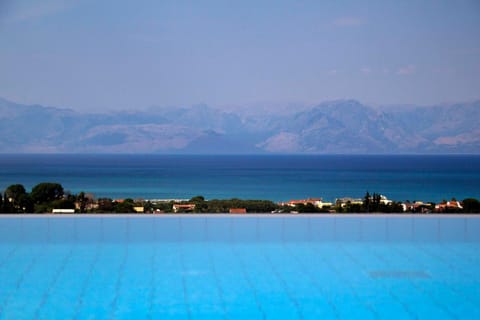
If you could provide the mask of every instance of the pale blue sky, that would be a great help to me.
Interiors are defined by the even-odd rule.
[[[245,1],[148,1],[46,0],[42,1],[0,0],[0,96],[21,103],[36,103],[90,111],[141,108],[152,106],[181,106],[205,103],[215,107],[251,105],[261,103],[274,105],[298,102],[313,104],[332,99],[353,98],[368,104],[430,104],[480,99],[480,1],[426,1]]]

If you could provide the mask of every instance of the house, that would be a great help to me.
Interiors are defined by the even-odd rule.
[[[380,203],[386,205],[390,205],[394,202],[391,200],[387,199],[387,197],[383,195],[380,195]]]
[[[363,199],[357,198],[343,197],[345,198],[339,198],[335,200],[336,205],[342,208],[344,208],[348,205],[362,205],[363,203]]]
[[[137,213],[144,213],[144,207],[142,206],[135,206],[134,208],[133,206],[133,210]]]
[[[186,212],[193,211],[195,208],[195,204],[173,204],[173,210],[175,213],[180,212]]]
[[[316,207],[321,209],[325,207],[329,207],[333,205],[331,202],[323,202],[323,198],[307,198],[309,199],[297,200],[291,200],[287,202],[280,203],[280,205],[294,207],[298,205],[305,205],[310,204]]]
[[[247,212],[246,208],[230,208],[229,211],[230,214],[243,214],[247,213]]]
[[[402,207],[404,212],[423,213],[429,213],[431,212],[433,208],[433,204],[428,202],[418,201],[410,202],[408,201],[401,204]]]
[[[455,200],[450,200],[452,201],[445,201],[435,206],[435,210],[438,212],[444,212],[450,210],[454,211],[463,210],[463,207],[460,202]]]

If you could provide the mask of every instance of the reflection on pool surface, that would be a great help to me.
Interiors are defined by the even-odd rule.
[[[308,319],[404,319],[409,318],[432,319],[480,319],[480,216],[348,216],[326,215],[270,216],[230,216],[226,215],[194,216],[4,216],[0,217],[0,319]]]

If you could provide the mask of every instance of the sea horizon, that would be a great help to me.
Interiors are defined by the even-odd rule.
[[[96,198],[171,199],[188,199],[200,195],[208,199],[263,199],[279,202],[293,199],[322,198],[326,201],[333,201],[337,198],[346,197],[362,198],[367,191],[380,193],[395,201],[427,201],[438,202],[455,197],[459,200],[471,197],[480,198],[480,155],[450,154],[446,155],[390,154],[361,155],[275,154],[224,155],[136,154],[57,154],[3,154],[0,158],[0,188],[4,189],[12,184],[21,183],[28,189],[41,182],[59,182],[71,193],[85,192],[94,194]]]

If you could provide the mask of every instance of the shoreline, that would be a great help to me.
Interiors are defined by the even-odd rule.
[[[424,213],[341,213],[301,213],[297,214],[281,213],[254,213],[240,214],[218,213],[163,213],[159,214],[139,213],[134,214],[130,213],[101,213],[97,214],[93,213],[55,214],[49,213],[42,213],[36,214],[32,213],[22,214],[11,213],[5,214],[0,214],[0,218],[24,217],[25,218],[75,218],[79,217],[92,218],[145,218],[149,217],[162,218],[170,218],[174,217],[181,218],[212,218],[216,217],[227,218],[261,218],[265,217],[272,218],[303,218],[307,217],[330,218],[346,218],[350,217],[365,218],[371,217],[372,218],[443,218],[466,218],[473,217],[480,218],[480,212],[478,213],[463,213],[457,214],[447,213],[443,214],[439,213],[428,214]]]

